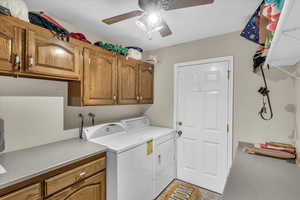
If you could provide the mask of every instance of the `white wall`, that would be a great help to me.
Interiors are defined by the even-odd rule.
[[[296,128],[297,132],[296,141],[296,146],[298,150],[298,158],[299,160],[300,152],[300,62],[295,66],[297,67],[297,71],[296,74],[299,79],[295,81],[295,85],[296,103]]]
[[[263,86],[261,75],[252,73],[252,58],[258,46],[246,40],[239,36],[239,32],[224,35],[191,42],[148,52],[147,54],[156,55],[159,61],[155,69],[155,101],[153,106],[148,109],[146,113],[156,125],[172,127],[173,123],[173,82],[174,64],[184,62],[210,58],[229,56],[234,56],[234,136],[235,142],[239,140],[250,142],[263,142],[267,140],[274,140],[284,142],[289,142],[289,136],[294,132],[295,119],[295,111],[290,112],[289,108],[295,105],[294,84],[292,79],[278,71],[273,69],[267,73],[271,95],[273,108],[275,115],[273,120],[269,121],[264,121],[259,118],[258,111],[262,103],[261,97],[257,92],[260,86]]]
[[[63,106],[64,114],[64,129],[69,129],[78,128],[80,125],[80,120],[77,115],[82,112],[86,117],[89,112],[92,112],[96,114],[96,123],[100,123],[108,121],[112,121],[130,117],[134,117],[139,116],[149,107],[148,105],[114,106],[105,106],[83,107],[71,107],[67,106],[68,90],[68,83],[61,81],[53,81],[33,79],[21,78],[6,77],[0,76],[0,85],[5,86],[0,88],[0,96],[39,96],[50,97],[62,97],[64,101],[64,108]]]
[[[63,97],[57,97],[5,97],[1,96],[0,99],[0,118],[4,120],[6,152],[30,147],[75,137],[79,134],[78,130],[73,130],[66,132],[63,131]]]

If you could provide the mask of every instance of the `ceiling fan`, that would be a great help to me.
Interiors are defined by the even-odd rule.
[[[169,11],[184,8],[197,6],[201,5],[212,4],[215,0],[138,0],[138,4],[141,10],[136,10],[123,14],[103,20],[103,22],[109,25],[123,21],[132,18],[136,17],[141,16],[136,22],[139,27],[143,30],[149,34],[155,31],[159,31],[162,37],[171,36],[172,32],[166,21],[162,18],[161,13],[162,10]]]

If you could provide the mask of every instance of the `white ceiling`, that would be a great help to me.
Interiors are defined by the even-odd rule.
[[[186,42],[240,30],[244,27],[250,15],[254,13],[261,0],[215,0],[214,4],[164,12],[163,15],[173,32],[172,36],[165,38],[161,38],[158,32],[154,34],[152,40],[148,39],[145,33],[138,28],[135,23],[136,19],[132,19],[109,26],[101,22],[101,19],[107,18],[133,10],[138,9],[137,0],[25,0],[30,8],[42,10],[50,14],[73,24],[76,24],[92,32],[94,32],[106,39],[121,44],[125,46],[132,45],[141,47],[147,50],[160,48]]]

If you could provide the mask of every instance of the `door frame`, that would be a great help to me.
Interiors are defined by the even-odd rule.
[[[226,57],[221,57],[205,59],[195,61],[180,63],[175,64],[174,67],[174,88],[173,95],[174,93],[173,100],[174,104],[173,105],[173,127],[176,131],[177,125],[176,121],[177,113],[177,77],[178,69],[184,67],[196,65],[206,64],[210,63],[227,62],[229,63],[228,76],[229,76],[228,87],[228,114],[227,118],[229,127],[228,132],[228,145],[227,154],[228,152],[227,161],[227,176],[229,173],[229,171],[232,164],[233,158],[233,113],[234,105],[233,107],[234,95],[234,90],[233,86],[234,80],[234,57],[232,56],[228,56]]]

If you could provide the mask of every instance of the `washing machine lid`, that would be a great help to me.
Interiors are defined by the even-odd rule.
[[[151,136],[143,135],[142,135],[138,133],[134,134],[134,133],[129,134],[125,132],[121,132],[123,133],[118,133],[111,135],[95,138],[94,138],[88,141],[92,142],[106,146],[109,150],[110,151],[117,153],[121,153],[126,151],[143,144],[147,142],[148,141],[152,140]]]
[[[84,129],[84,135],[87,140],[107,147],[111,151],[118,153],[121,153],[128,150],[152,140],[162,137],[166,135],[175,133],[175,130],[172,129],[153,126],[151,126],[147,117],[138,117],[140,118],[135,118],[123,120],[122,119],[121,123],[105,124],[98,125],[93,127],[89,127]]]

